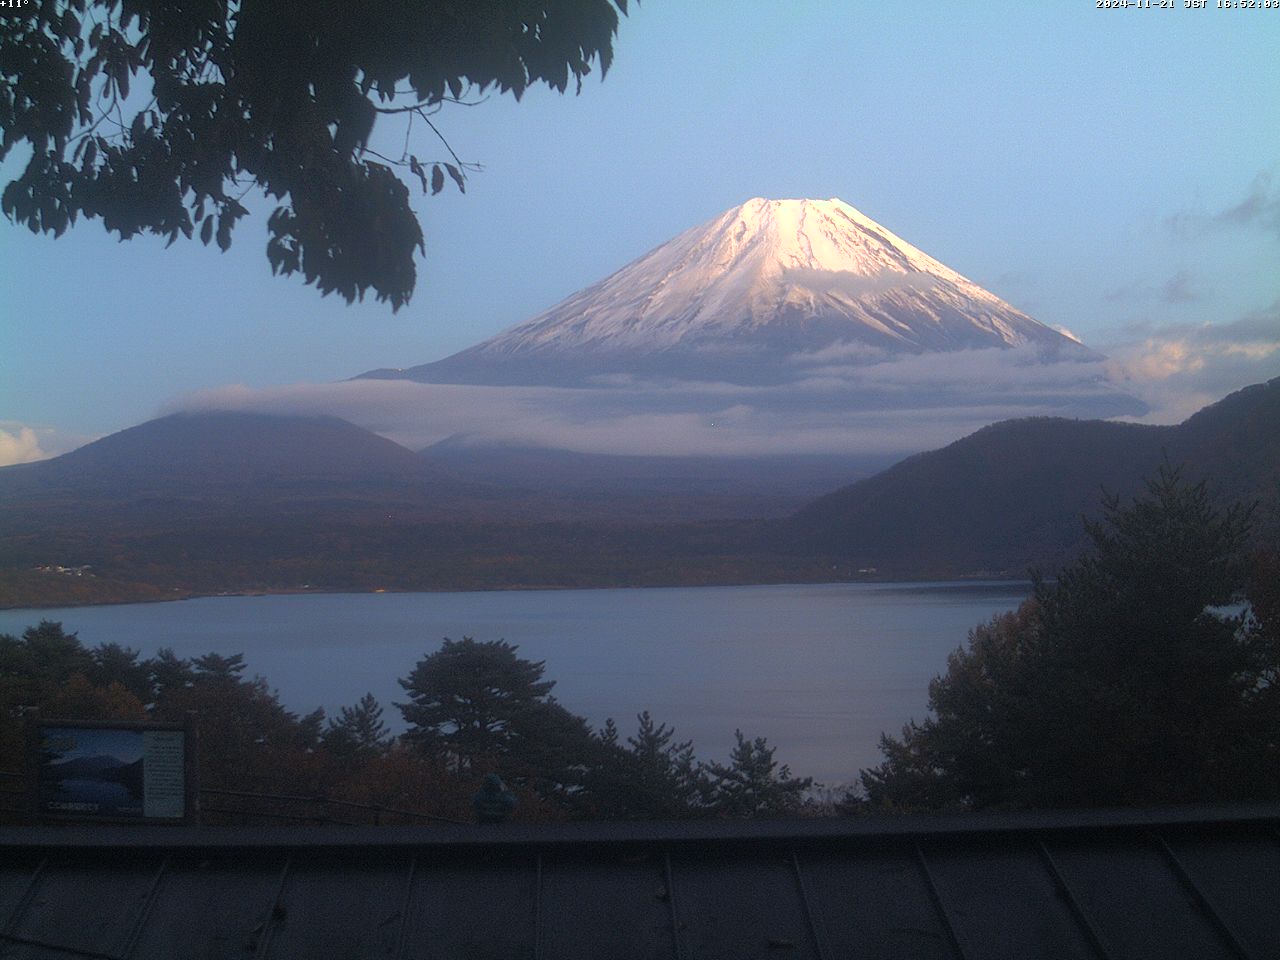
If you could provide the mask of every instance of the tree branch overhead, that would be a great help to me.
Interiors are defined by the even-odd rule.
[[[97,219],[123,240],[142,232],[201,240],[228,250],[236,223],[249,212],[230,190],[247,179],[279,204],[268,220],[267,258],[276,274],[302,273],[307,283],[352,302],[370,292],[396,309],[408,302],[416,283],[415,252],[423,251],[423,233],[397,169],[403,167],[428,193],[439,193],[447,176],[462,190],[468,169],[427,116],[446,102],[475,104],[474,96],[494,90],[517,97],[539,83],[564,93],[572,80],[578,88],[596,61],[606,73],[624,0],[542,0],[531,5],[504,0],[378,0],[357,4],[269,0],[200,0],[182,4],[139,0],[46,0],[0,17],[0,160],[21,144],[32,151],[23,172],[3,189],[0,211],[35,232],[60,235],[80,218]],[[450,162],[381,158],[367,149],[378,116],[398,112],[425,120],[444,145]],[[129,104],[139,75],[151,80],[150,102],[136,110]]]

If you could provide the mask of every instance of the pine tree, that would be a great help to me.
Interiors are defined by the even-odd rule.
[[[459,769],[467,769],[481,758],[497,758],[509,750],[513,723],[522,712],[546,701],[555,681],[542,681],[545,663],[525,660],[516,656],[517,646],[502,641],[478,642],[466,636],[460,642],[446,638],[439,650],[420,661],[408,677],[399,681],[410,697],[410,703],[397,704],[409,726],[408,737],[428,749],[439,747],[450,753]]]
[[[90,652],[93,664],[88,677],[96,687],[105,687],[117,682],[143,702],[154,700],[155,691],[152,685],[150,663],[141,660],[139,651],[112,643],[99,645]]]
[[[188,689],[194,684],[195,674],[189,661],[176,655],[171,648],[160,648],[155,657],[147,662],[150,683],[154,692],[153,699],[160,701],[180,690]]]
[[[1188,485],[1167,464],[1148,485],[1146,495],[1127,506],[1106,497],[1102,522],[1086,525],[1094,548],[1052,582],[1037,581],[1033,597],[1015,614],[1001,616],[972,632],[968,648],[952,654],[947,673],[930,684],[930,719],[905,728],[902,739],[883,738],[884,763],[861,776],[871,803],[899,807],[1053,806],[1263,799],[1267,789],[1257,771],[1274,766],[1277,721],[1261,708],[1280,671],[1277,646],[1258,641],[1243,616],[1222,613],[1244,585],[1250,510],[1237,505],[1220,511],[1213,505],[1204,484]]]
[[[383,709],[370,691],[354,706],[341,708],[338,719],[330,719],[328,728],[323,735],[324,746],[342,756],[356,756],[362,759],[367,759],[382,753],[391,742],[388,727],[382,719]]]
[[[812,778],[793,778],[787,765],[779,766],[774,758],[775,748],[769,746],[765,738],[746,739],[740,730],[735,730],[736,743],[727,766],[712,762],[704,767],[709,776],[708,807],[717,814],[730,817],[782,816],[798,814],[804,803],[804,794],[813,784]]]

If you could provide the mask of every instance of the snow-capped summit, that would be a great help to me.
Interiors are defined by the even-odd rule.
[[[431,382],[514,383],[569,383],[608,374],[659,375],[746,383],[777,382],[812,360],[835,354],[872,361],[903,353],[1032,346],[1057,358],[1097,358],[1081,344],[1032,318],[931,257],[843,201],[755,198],[673,238],[601,281],[573,295],[538,316],[442,361],[405,370],[376,370],[364,376],[405,378]]]

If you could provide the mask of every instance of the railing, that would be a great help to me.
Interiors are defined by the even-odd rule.
[[[203,788],[199,791],[201,812],[247,825],[264,820],[282,822],[354,826],[381,825],[389,821],[460,824],[466,821],[410,810],[324,797],[263,793],[247,791]],[[0,770],[0,823],[27,822],[31,817],[31,795],[27,774]],[[351,815],[342,817],[342,811]]]
[[[361,821],[339,818],[328,814],[329,808],[337,810],[358,811],[372,815],[371,824],[382,825],[388,817],[420,821],[459,824],[465,821],[414,811],[330,798],[258,793],[254,792],[216,789],[200,789],[201,812],[243,817],[247,819],[258,817],[269,819],[343,825],[368,825],[370,818]],[[217,797],[264,802],[274,805],[294,806],[295,810],[256,810],[212,805],[204,802],[205,797]],[[312,807],[321,812],[304,812],[301,807]]]

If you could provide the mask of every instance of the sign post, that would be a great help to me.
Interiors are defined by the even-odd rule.
[[[190,824],[198,823],[194,735],[190,723],[132,722],[103,722],[36,719],[32,718],[30,760],[33,776],[35,813],[39,821]]]

